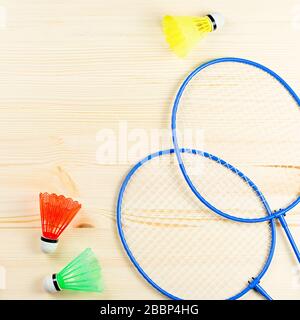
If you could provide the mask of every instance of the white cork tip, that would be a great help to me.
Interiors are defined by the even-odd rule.
[[[47,242],[41,239],[40,247],[41,247],[42,252],[47,253],[51,253],[55,252],[56,249],[58,244],[57,242],[55,243],[53,243]]]
[[[57,290],[54,285],[53,281],[52,276],[48,276],[44,278],[44,280],[43,285],[45,290],[50,293],[54,293],[58,291]]]
[[[213,18],[215,21],[216,25],[217,29],[216,27],[217,30],[222,28],[223,27],[225,23],[225,19],[224,16],[219,13],[214,13],[210,14]]]

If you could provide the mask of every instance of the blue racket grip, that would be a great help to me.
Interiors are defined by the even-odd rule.
[[[258,284],[256,284],[254,288],[254,290],[261,294],[265,299],[269,300],[273,300],[271,296]]]
[[[290,231],[287,223],[285,217],[284,219],[284,215],[282,215],[278,217],[278,218],[284,230],[291,245],[299,263],[300,263],[300,253],[295,241]]]

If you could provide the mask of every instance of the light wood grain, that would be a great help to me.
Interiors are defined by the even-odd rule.
[[[299,92],[300,48],[299,39],[300,31],[293,23],[299,14],[299,0],[289,0],[282,2],[266,1],[210,0],[172,0],[87,1],[48,0],[0,0],[0,5],[7,9],[7,27],[0,29],[0,144],[0,264],[7,269],[7,288],[0,291],[0,299],[58,299],[67,298],[100,299],[163,298],[145,283],[129,262],[118,239],[115,224],[115,204],[119,185],[131,164],[123,163],[99,164],[96,157],[100,143],[96,137],[101,129],[112,129],[117,135],[120,121],[126,121],[130,129],[143,128],[147,130],[168,128],[171,104],[176,88],[187,72],[203,61],[221,56],[237,56],[259,61],[278,71]],[[225,15],[227,22],[222,32],[212,34],[185,60],[178,60],[168,49],[161,32],[160,19],[164,14],[202,14],[218,10]],[[50,296],[41,289],[42,277],[58,270],[85,247],[92,247],[97,253],[103,267],[106,290],[100,295],[66,293]],[[40,191],[63,193],[82,202],[84,208],[61,240],[58,252],[51,258],[39,252],[39,222],[38,195]],[[276,254],[270,269],[263,281],[264,287],[277,299],[300,299],[300,276],[297,263],[283,234],[279,228]],[[300,208],[287,217],[296,239],[300,244]],[[254,292],[244,298],[259,298]]]

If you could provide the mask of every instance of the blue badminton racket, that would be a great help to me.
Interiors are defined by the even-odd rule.
[[[161,293],[172,299],[237,299],[245,296],[249,298],[256,291],[268,300],[272,297],[261,287],[260,282],[270,266],[274,252],[276,237],[274,219],[258,224],[240,224],[221,217],[212,212],[191,193],[179,170],[173,149],[155,153],[146,157],[135,165],[125,177],[119,193],[117,207],[117,227],[121,241],[129,258],[143,278]],[[242,213],[251,211],[260,212],[261,216],[271,214],[270,208],[263,195],[252,181],[230,164],[208,153],[187,149],[180,150],[183,158],[199,177],[204,180],[213,188],[220,191],[220,203],[223,197],[225,188],[230,200],[225,199],[224,204],[227,208],[237,210]],[[207,173],[213,171],[218,173],[218,177],[224,175],[223,186],[218,186],[218,179],[212,179]],[[238,196],[242,195],[246,201],[240,202]]]
[[[273,71],[258,63],[243,59],[235,58],[221,58],[206,63],[196,68],[183,82],[175,98],[172,113],[172,135],[174,147],[181,171],[189,187],[200,201],[217,214],[234,221],[250,223],[261,222],[278,217],[297,258],[300,263],[300,253],[289,229],[284,216],[288,211],[296,207],[300,200],[299,194],[300,180],[299,168],[300,150],[300,99],[289,85]],[[268,201],[273,213],[267,216],[255,211],[250,211],[242,213],[236,210],[229,211],[219,203],[214,190],[207,187],[197,174],[193,174],[193,170],[184,160],[180,152],[182,146],[192,148],[199,148],[222,157],[241,170],[254,180]],[[183,140],[183,136],[186,131],[202,139]],[[210,171],[211,177],[216,178],[216,173]],[[241,196],[240,201],[245,201]]]

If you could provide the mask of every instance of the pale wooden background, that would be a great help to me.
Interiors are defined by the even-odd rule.
[[[129,128],[168,128],[171,103],[176,88],[187,72],[203,61],[221,56],[237,56],[256,60],[278,71],[299,93],[300,47],[300,0],[277,1],[199,0],[127,0],[100,1],[96,0],[0,0],[0,8],[5,8],[7,13],[7,27],[0,27],[0,145],[0,263],[7,271],[7,289],[0,291],[0,299],[24,298],[28,299],[73,298],[100,299],[163,298],[144,282],[131,265],[122,250],[115,228],[115,202],[120,183],[130,165],[125,163],[99,164],[96,158],[101,143],[95,138],[101,129],[113,129],[117,135],[119,121],[127,121]],[[160,19],[164,14],[203,14],[217,10],[225,15],[227,22],[222,32],[212,34],[185,60],[178,60],[168,49],[161,32]],[[103,267],[106,289],[103,294],[62,293],[51,297],[41,289],[41,280],[45,275],[56,271],[89,245],[96,251]],[[50,258],[39,251],[40,228],[39,223],[38,195],[39,191],[58,192],[75,198],[83,203],[83,208],[72,227],[66,231],[56,255]],[[276,254],[269,272],[263,280],[264,287],[277,299],[300,299],[300,269],[280,229]],[[287,218],[300,245],[300,210],[299,207]],[[245,298],[258,298],[256,294],[250,294]]]

